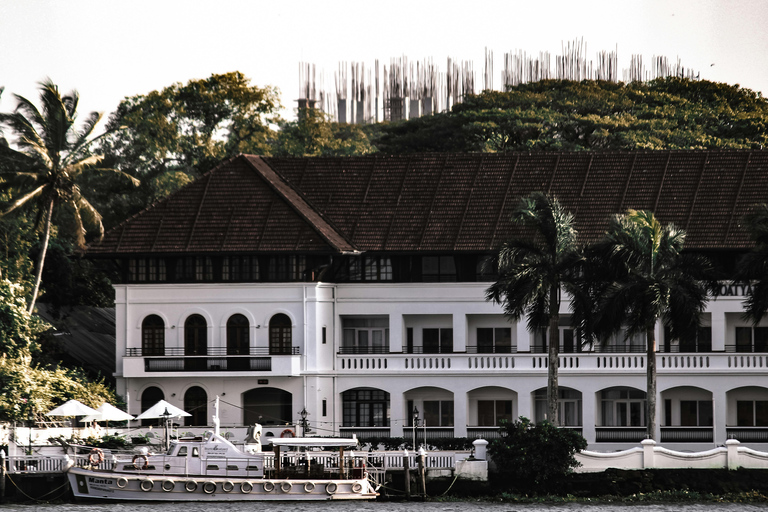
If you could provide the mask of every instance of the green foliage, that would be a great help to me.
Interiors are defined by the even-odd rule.
[[[513,86],[506,92],[488,91],[468,97],[449,112],[384,126],[376,145],[380,151],[390,153],[433,152],[498,152],[513,151],[670,149],[751,148],[768,145],[768,101],[751,90],[725,84],[676,78],[664,78],[645,83],[635,82],[627,84],[598,81],[580,82],[549,80]]]
[[[90,437],[83,439],[76,444],[83,444],[88,446],[114,450],[119,450],[126,449],[129,444],[127,440],[124,436],[116,435],[105,435],[100,438],[94,437]]]
[[[280,123],[280,130],[276,137],[273,152],[274,156],[351,156],[368,154],[375,151],[363,129],[357,125],[332,123],[328,115],[316,109],[300,109],[297,121],[284,122]]]
[[[593,247],[598,260],[594,261],[591,282],[604,286],[594,293],[597,310],[595,328],[601,341],[625,328],[627,335],[651,333],[657,320],[661,319],[674,338],[679,339],[694,335],[709,297],[717,291],[718,286],[712,265],[706,257],[683,252],[685,232],[670,224],[662,225],[651,211],[629,210],[626,214],[616,215],[611,218],[605,237]]]
[[[748,289],[746,299],[743,304],[745,311],[745,317],[757,325],[765,315],[768,310],[768,204],[761,204],[756,206],[744,219],[746,226],[755,245],[751,251],[743,256],[737,267],[736,281],[749,282],[753,285]]]
[[[40,84],[40,110],[26,98],[16,95],[17,106],[13,113],[0,113],[0,123],[10,128],[15,137],[14,148],[0,144],[0,187],[9,193],[7,206],[0,216],[29,208],[37,214],[37,224],[43,231],[41,249],[38,259],[35,280],[28,309],[33,310],[41,280],[45,256],[53,226],[54,211],[63,209],[71,216],[70,232],[78,249],[85,246],[86,225],[97,228],[102,236],[104,231],[100,214],[83,194],[82,180],[87,174],[107,171],[126,176],[117,170],[101,167],[102,157],[91,152],[90,147],[98,138],[91,137],[102,115],[93,111],[77,128],[76,123],[79,97],[75,91],[62,95],[55,84],[48,80]]]
[[[49,369],[32,366],[26,361],[12,358],[2,355],[0,359],[0,421],[24,421],[31,415],[40,420],[44,419],[44,414],[58,405],[70,399],[76,399],[94,408],[107,401],[113,403],[116,399],[114,392],[107,387],[103,380],[94,382],[89,380],[81,373],[65,369]]]
[[[0,351],[7,357],[23,359],[29,361],[32,354],[37,348],[36,337],[50,327],[38,317],[30,315],[26,307],[25,292],[22,286],[7,279],[0,279]]]
[[[186,84],[177,83],[160,90],[124,99],[110,118],[108,128],[113,131],[99,146],[110,164],[141,179],[141,189],[133,193],[115,179],[105,187],[97,200],[98,204],[108,205],[112,214],[107,223],[113,225],[170,193],[206,172],[224,159],[242,153],[269,155],[274,134],[272,127],[280,121],[277,114],[280,107],[277,90],[271,87],[255,87],[240,71],[214,75],[208,78],[191,80]]]
[[[381,450],[397,451],[405,449],[412,450],[418,449],[418,446],[414,448],[412,444],[412,438],[396,437],[372,437],[360,442],[368,446],[370,451]],[[472,443],[474,439],[464,438],[441,438],[441,439],[429,439],[426,448],[428,450],[468,450],[472,448]],[[423,441],[423,436],[416,442],[420,445]]]
[[[520,417],[517,421],[503,424],[501,430],[502,438],[494,440],[489,444],[489,452],[495,464],[499,484],[528,492],[542,492],[550,488],[579,465],[574,457],[575,453],[588,447],[586,441],[577,431],[556,427],[547,421],[534,425],[528,418]]]

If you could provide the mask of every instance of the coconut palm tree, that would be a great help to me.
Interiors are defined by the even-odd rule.
[[[708,259],[700,255],[683,253],[685,232],[669,224],[663,226],[651,211],[629,209],[627,213],[612,217],[605,238],[594,246],[594,251],[600,264],[600,274],[592,274],[602,282],[597,286],[592,282],[596,304],[594,329],[596,335],[603,341],[623,331],[628,338],[636,334],[644,334],[646,338],[647,372],[646,419],[648,439],[656,439],[656,344],[655,327],[660,319],[673,338],[682,339],[695,335],[700,323],[700,317],[708,301],[709,294],[715,292],[717,286],[712,266]]]
[[[752,283],[748,289],[744,303],[744,316],[756,325],[762,320],[768,310],[768,205],[762,204],[755,207],[753,211],[745,217],[745,223],[755,244],[754,248],[740,260],[735,278],[738,281]]]
[[[575,290],[579,274],[576,270],[582,259],[572,215],[565,210],[557,199],[540,192],[536,192],[522,200],[512,215],[513,220],[531,229],[531,237],[513,239],[504,243],[493,261],[499,279],[486,290],[486,299],[502,305],[505,315],[513,321],[519,321],[525,314],[529,331],[549,326],[547,399],[548,405],[548,420],[558,426],[558,367],[561,290],[568,292]]]
[[[47,80],[40,84],[40,100],[42,109],[38,110],[33,103],[23,97],[14,95],[18,103],[14,113],[0,113],[0,123],[10,129],[16,149],[0,144],[0,177],[4,188],[10,189],[14,197],[0,217],[22,207],[35,206],[39,225],[43,230],[41,248],[37,262],[34,288],[29,303],[29,313],[33,311],[40,284],[45,256],[50,236],[54,209],[61,207],[68,209],[74,216],[77,247],[84,247],[86,231],[83,220],[83,216],[98,228],[100,235],[104,232],[100,215],[82,194],[78,182],[85,172],[111,171],[124,175],[138,185],[137,180],[117,170],[99,168],[103,157],[91,153],[89,147],[99,137],[91,138],[95,127],[101,118],[101,113],[91,112],[78,130],[75,125],[79,95],[74,91],[62,96],[55,84]]]

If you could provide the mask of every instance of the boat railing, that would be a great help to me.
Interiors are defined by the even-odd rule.
[[[343,469],[339,466],[339,452],[309,451],[281,453],[280,473],[276,471],[273,452],[264,452],[262,460],[251,458],[234,458],[208,459],[194,475],[234,477],[238,476],[274,478],[340,478],[343,472],[345,477],[358,478],[364,466],[369,472],[380,472],[403,469],[404,453],[399,451],[367,452],[357,451],[345,453]],[[186,458],[182,462],[164,455],[149,455],[145,466],[142,459],[133,460],[134,454],[117,454],[105,453],[104,460],[94,467],[88,454],[70,455],[26,455],[10,456],[6,458],[7,471],[12,474],[45,473],[62,473],[72,466],[110,471],[126,471],[138,475],[192,475]],[[426,468],[443,469],[452,469],[455,462],[461,455],[454,452],[433,452],[426,455]],[[409,465],[413,468],[417,466],[419,456],[414,452],[409,452]]]

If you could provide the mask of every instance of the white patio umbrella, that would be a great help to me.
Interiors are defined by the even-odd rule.
[[[134,419],[167,419],[177,417],[187,417],[192,415],[190,414],[177,407],[176,407],[164,400],[161,400],[139,415]]]
[[[88,406],[76,400],[72,399],[46,413],[47,416],[58,416],[67,417],[91,415],[99,415],[99,411]]]
[[[134,416],[129,414],[106,402],[95,410],[100,414],[95,414],[84,417],[80,422],[103,421],[107,422],[110,421],[125,421],[134,419]]]
[[[135,418],[137,419],[164,419],[164,445],[167,449],[170,440],[169,433],[169,426],[171,418],[175,418],[192,415],[177,407],[173,406],[165,400],[161,400]]]

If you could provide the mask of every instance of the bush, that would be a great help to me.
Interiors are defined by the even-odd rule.
[[[527,492],[546,492],[551,489],[566,475],[580,465],[573,456],[577,451],[586,449],[587,441],[576,431],[557,427],[546,420],[536,425],[524,416],[517,421],[503,424],[501,428],[501,439],[494,440],[490,443],[489,452],[496,466],[496,473],[500,485],[509,486]]]
[[[126,449],[128,443],[124,436],[114,435],[105,435],[100,438],[90,437],[83,440],[83,443],[89,446],[114,450]]]

